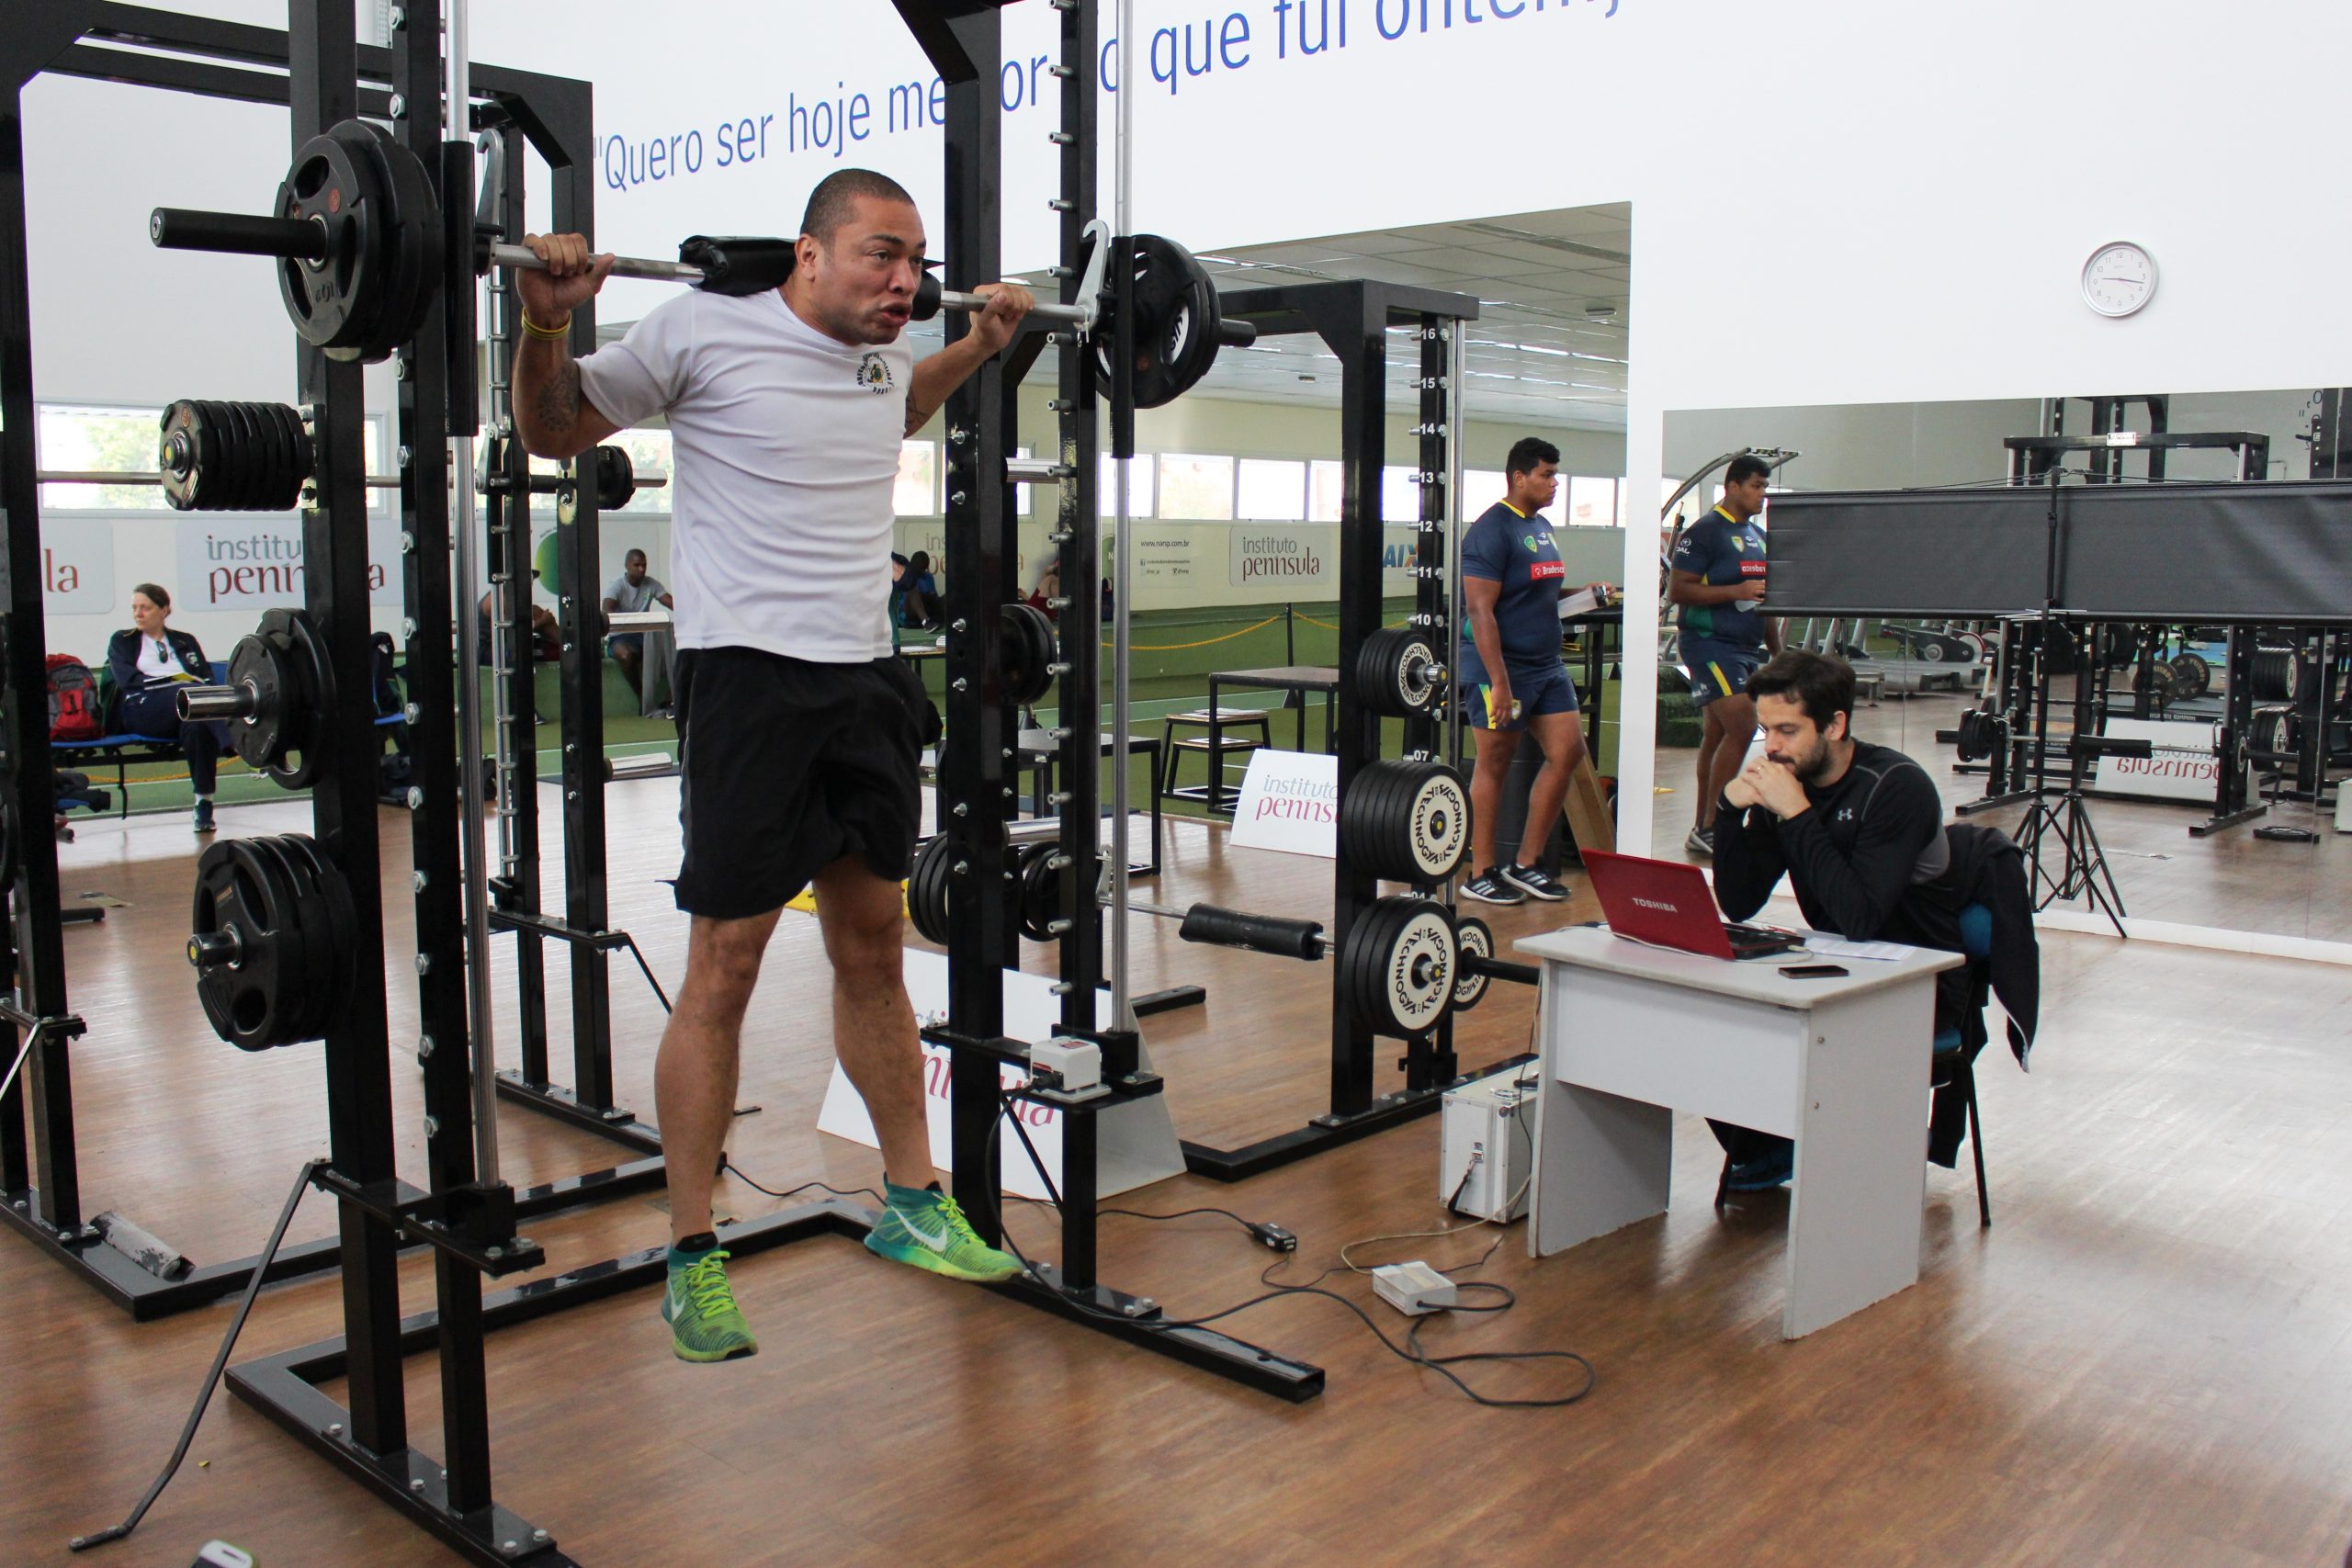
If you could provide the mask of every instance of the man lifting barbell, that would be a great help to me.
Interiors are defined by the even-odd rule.
[[[1002,1280],[1019,1271],[1015,1258],[980,1242],[932,1169],[920,1046],[902,973],[900,882],[910,872],[919,822],[920,683],[892,655],[884,610],[899,447],[966,378],[1009,343],[1035,301],[1024,288],[997,284],[960,340],[916,366],[902,338],[923,275],[924,231],[910,197],[887,175],[853,168],[831,174],[813,190],[782,288],[737,297],[696,289],[662,302],[616,344],[578,361],[568,351],[569,311],[596,293],[614,265],[574,234],[528,238],[546,270],[517,269],[524,332],[513,369],[516,432],[534,454],[569,458],[627,426],[666,412],[675,452],[673,542],[682,733],[684,858],[674,893],[692,919],[685,979],[657,1058],[656,1089],[671,1205],[670,1276],[662,1311],[681,1359],[709,1362],[753,1353],[756,1344],[729,1292],[711,1223],[710,1192],[735,1100],[742,1021],[783,905],[813,882],[832,980],[834,1048],[876,1129],[885,1162],[886,1212],[865,1244],[877,1254],[962,1280]]]

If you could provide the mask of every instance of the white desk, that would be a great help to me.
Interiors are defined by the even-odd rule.
[[[1781,977],[1777,964],[1804,961],[1798,955],[1736,963],[1647,948],[1595,928],[1573,928],[1514,944],[1543,963],[1542,1075],[1530,1231],[1531,1253],[1543,1257],[1666,1211],[1668,1201],[1673,1111],[1687,1111],[1797,1140],[1796,1184],[1789,1224],[1785,1337],[1798,1338],[1917,1281],[1925,1184],[1925,1137],[1935,974],[1965,962],[1962,955],[1917,949],[1897,962],[1845,961],[1850,976],[1808,980]]]

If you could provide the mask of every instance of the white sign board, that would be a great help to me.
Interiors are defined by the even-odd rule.
[[[101,520],[60,527],[52,523],[45,531],[40,549],[45,615],[108,614],[116,608],[114,535],[112,523]]]
[[[195,513],[174,526],[180,580],[175,585],[175,608],[187,612],[300,607],[305,600],[303,525],[299,515],[215,516]],[[371,517],[366,525],[370,604],[397,608],[402,601],[397,516]]]
[[[1231,842],[1238,845],[1335,859],[1339,794],[1338,758],[1326,754],[1261,748],[1252,752],[1232,828]]]
[[[1186,1168],[1164,1094],[1127,1101],[1097,1112],[1097,1191],[1105,1196],[1123,1193],[1182,1173]],[[1061,1011],[1047,977],[1006,970],[1003,993],[1004,1032],[1012,1039],[1041,1041],[1054,1034]],[[925,1043],[922,1053],[932,1163],[942,1170],[952,1169],[952,1089],[948,1050]],[[905,951],[905,979],[919,1025],[929,1026],[945,1021],[948,1009],[947,961],[944,955],[910,948]],[[817,1123],[820,1131],[878,1148],[865,1105],[837,1061]],[[1055,1107],[1015,1101],[1022,1130],[1057,1187],[1062,1184],[1062,1111]],[[1000,1130],[999,1177],[1004,1191],[1042,1201],[1049,1195],[1019,1135],[1008,1125]],[[1001,1083],[1010,1089],[1026,1081],[1018,1068],[1001,1066]]]
[[[2154,750],[2147,760],[2104,756],[2098,759],[2092,786],[2101,792],[2168,799],[2210,801],[2215,797],[2220,762],[2215,753],[2215,726],[2211,724],[2119,718],[2109,719],[2104,733],[2112,739],[2150,739]]]

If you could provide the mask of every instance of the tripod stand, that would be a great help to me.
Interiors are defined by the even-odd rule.
[[[2016,835],[2028,863],[2029,897],[2037,911],[2055,901],[2087,896],[2093,907],[2107,915],[2120,938],[2128,935],[2122,924],[2123,906],[2081,788],[2085,759],[2098,755],[2145,758],[2153,753],[2150,741],[2116,739],[2078,734],[2067,744],[2070,764],[2065,789],[2053,798],[2043,788],[2039,790]],[[2053,876],[2044,861],[2044,839],[2053,837],[2061,852],[2060,870]]]

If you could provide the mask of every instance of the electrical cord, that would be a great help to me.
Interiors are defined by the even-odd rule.
[[[1042,1274],[1039,1265],[1024,1256],[1008,1231],[1001,1239],[1033,1283],[1053,1292],[1081,1314],[1155,1332],[1203,1327],[1262,1304],[1308,1294],[1335,1302],[1356,1316],[1389,1353],[1412,1365],[1438,1373],[1475,1404],[1494,1408],[1555,1408],[1575,1404],[1587,1396],[1597,1383],[1597,1372],[1589,1359],[1571,1350],[1459,1352],[1448,1355],[1432,1355],[1419,1341],[1424,1323],[1418,1319],[1400,1346],[1354,1300],[1316,1283],[1285,1285],[1265,1279],[1282,1260],[1262,1270],[1260,1280],[1270,1288],[1263,1293],[1209,1314],[1191,1318],[1135,1319],[1103,1310],[1080,1293],[1055,1285]],[[1584,1371],[1583,1384],[1567,1395],[1544,1398],[1507,1398],[1481,1394],[1452,1368],[1477,1362],[1571,1360]],[[1012,1111],[1009,1098],[1000,1094],[1000,1116],[991,1122],[985,1168],[995,1168],[1001,1125],[1011,1121],[1043,1183],[1053,1193],[1053,1181]],[[1515,1295],[1504,1286],[1482,1281],[1462,1281],[1455,1289],[1495,1292],[1503,1299],[1492,1305],[1458,1304],[1440,1311],[1496,1314],[1517,1303]],[[1050,1206],[1060,1209],[1058,1196]]]
[[[142,1498],[120,1524],[71,1539],[68,1551],[78,1552],[130,1535],[175,1476],[181,1465],[299,1206],[318,1173],[329,1164],[322,1157],[304,1163],[267,1241],[254,1268],[249,1282],[169,1459]]]
[[[730,1173],[756,1190],[774,1199],[786,1200],[813,1189],[820,1190],[838,1197],[845,1198],[861,1195],[872,1199],[876,1205],[882,1206],[886,1201],[882,1195],[868,1187],[843,1190],[820,1180],[813,1180],[786,1190],[779,1191],[766,1187],[750,1176],[727,1155],[722,1152],[719,1169],[724,1172]]]

